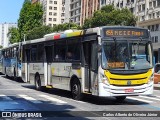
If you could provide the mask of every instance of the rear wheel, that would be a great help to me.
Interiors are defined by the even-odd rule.
[[[35,77],[35,86],[36,90],[41,91],[42,89],[40,77],[41,76],[37,75]]]
[[[126,98],[126,96],[118,96],[116,97],[117,101],[124,101]]]
[[[81,100],[82,98],[81,88],[80,83],[76,78],[72,83],[71,86],[72,98],[76,100]]]

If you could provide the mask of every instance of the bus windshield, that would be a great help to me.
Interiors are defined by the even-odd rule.
[[[103,43],[102,52],[102,67],[105,69],[119,69],[126,70],[130,69],[134,70],[141,69],[147,69],[152,68],[153,65],[151,45],[150,43],[146,41],[136,40],[136,41],[131,40],[121,41],[116,40],[114,41],[108,41]]]

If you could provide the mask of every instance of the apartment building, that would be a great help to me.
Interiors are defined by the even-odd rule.
[[[33,4],[37,2],[40,2],[42,4],[44,13],[43,16],[43,23],[44,25],[53,26],[57,24],[61,24],[64,23],[65,17],[65,1],[67,0],[32,0],[32,2]]]
[[[69,5],[70,3],[69,16],[70,16],[69,21],[72,22],[77,23],[75,24],[81,25],[81,18],[80,20],[81,14],[81,0],[70,0],[70,1]]]
[[[15,27],[17,28],[17,24],[15,23],[3,23],[1,24],[0,25],[0,45],[4,47],[6,47],[10,44],[9,41],[9,36],[7,35],[9,31],[10,28]]]
[[[82,1],[82,6],[81,13],[82,11],[81,18],[81,25],[83,25],[86,18],[91,18],[92,17],[94,12],[98,10],[100,6],[99,4],[99,0],[82,0],[81,3]]]

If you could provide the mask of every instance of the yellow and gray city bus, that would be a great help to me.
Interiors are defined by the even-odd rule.
[[[78,100],[82,98],[82,93],[88,93],[97,96],[102,96],[104,97],[111,96],[115,97],[119,100],[124,100],[126,96],[137,95],[147,95],[152,94],[153,90],[153,53],[151,40],[150,33],[147,29],[135,27],[127,26],[104,26],[82,30],[69,30],[64,32],[45,35],[44,38],[23,42],[22,77],[22,79],[28,82],[35,84],[36,89],[41,90],[44,86],[48,88],[55,88],[72,91],[71,92],[74,99]]]

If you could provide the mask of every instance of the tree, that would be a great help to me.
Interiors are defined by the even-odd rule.
[[[31,40],[41,38],[45,35],[50,33],[64,31],[69,29],[69,25],[71,28],[72,29],[80,29],[82,28],[78,25],[74,23],[66,23],[62,24],[54,25],[53,27],[47,26],[43,25],[45,26],[42,26],[34,28],[26,34],[26,40]]]
[[[20,15],[18,21],[18,25],[21,41],[23,38],[24,34],[26,34],[31,30],[36,27],[42,26],[42,20],[43,12],[42,5],[38,4],[40,3],[35,4],[31,4],[31,1],[29,0],[25,0],[23,4],[22,8],[20,12]]]
[[[53,26],[53,30],[51,31],[55,32],[64,31],[70,29],[80,29],[82,28],[78,25],[74,23],[63,23],[65,24],[61,24],[55,25]]]
[[[46,26],[42,26],[34,28],[32,30],[27,33],[29,34],[26,34],[26,38],[27,40],[31,40],[41,38],[46,34],[52,33],[52,27]]]
[[[115,25],[133,26],[135,26],[137,18],[135,17],[129,9],[125,8],[120,9],[116,8],[112,5],[108,5],[103,7],[102,6],[101,10],[95,11],[93,17],[89,19],[86,19],[83,26],[84,29],[92,27],[104,26]]]
[[[12,44],[18,42],[19,42],[20,38],[20,36],[18,28],[12,27],[11,29],[10,27],[8,34],[7,35],[9,38],[10,43]]]

